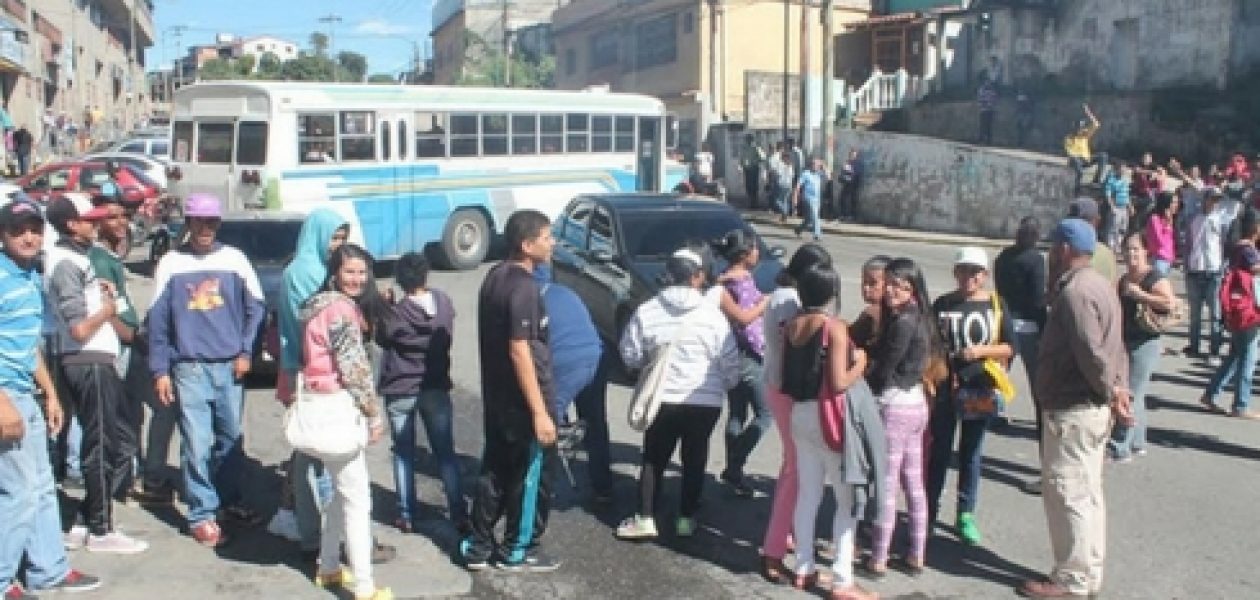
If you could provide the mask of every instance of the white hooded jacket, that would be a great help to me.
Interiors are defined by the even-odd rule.
[[[661,391],[660,401],[665,404],[681,404],[721,408],[725,404],[727,391],[736,385],[740,377],[741,359],[730,323],[715,302],[697,290],[682,286],[670,286],[639,306],[624,332],[620,344],[620,353],[626,366],[633,371],[640,369],[654,353],[667,345],[680,333],[684,335],[674,347],[674,355],[670,357]]]

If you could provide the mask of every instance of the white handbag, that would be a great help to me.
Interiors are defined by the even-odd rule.
[[[285,439],[295,450],[322,460],[348,460],[363,449],[367,442],[367,430],[364,418],[349,392],[342,390],[331,393],[317,393],[305,389],[303,376],[300,371],[295,380],[296,398],[286,411],[283,426]]]
[[[635,431],[644,431],[651,425],[660,409],[660,389],[665,379],[670,358],[676,345],[690,330],[686,320],[687,315],[683,315],[683,325],[669,342],[657,349],[640,373],[631,397],[628,414],[628,423]]]

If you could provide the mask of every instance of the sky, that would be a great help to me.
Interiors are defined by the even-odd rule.
[[[294,42],[301,48],[309,48],[310,33],[317,31],[328,33],[330,24],[320,22],[319,17],[336,14],[342,20],[334,25],[334,53],[348,49],[363,54],[368,58],[368,73],[396,73],[411,68],[414,42],[419,44],[422,58],[429,58],[429,37],[433,0],[154,0],[154,13],[157,41],[145,61],[153,68],[169,68],[174,59],[185,54],[189,46],[214,43],[217,34],[228,33],[244,37],[267,34]],[[171,27],[185,26],[179,45]]]

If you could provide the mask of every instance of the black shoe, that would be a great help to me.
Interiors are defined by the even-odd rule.
[[[464,567],[470,571],[482,571],[488,569],[490,566],[490,555],[472,554],[472,537],[466,537],[460,542],[459,549],[459,554]]]
[[[85,488],[85,483],[82,476],[67,475],[63,480],[61,485],[63,490],[72,491],[83,491]]]
[[[723,471],[719,478],[729,485],[736,496],[744,498],[750,498],[754,495],[754,491],[752,487],[748,485],[742,476],[738,476],[733,474],[728,471]]]
[[[562,564],[559,559],[555,559],[539,551],[535,551],[527,553],[524,559],[515,562],[501,561],[497,565],[499,569],[507,572],[526,573],[548,573],[556,571]]]
[[[397,550],[394,546],[374,541],[371,559],[372,564],[382,564],[387,563],[395,559],[397,555]]]

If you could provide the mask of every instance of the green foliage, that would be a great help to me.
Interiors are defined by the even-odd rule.
[[[316,55],[325,55],[329,47],[330,43],[328,35],[320,32],[313,32],[310,37],[310,44]]]
[[[248,78],[252,76],[255,70],[256,62],[254,56],[246,54],[235,60],[233,65],[236,75],[242,78]]]
[[[337,62],[339,67],[346,76],[340,80],[345,81],[359,82],[363,81],[366,75],[368,66],[366,57],[362,54],[350,51],[342,51],[337,54]]]
[[[202,80],[226,80],[239,78],[231,60],[216,58],[204,62],[198,71],[198,78]]]
[[[256,77],[260,79],[278,79],[281,75],[283,63],[275,53],[270,52],[266,52],[259,58]]]
[[[465,43],[467,60],[464,72],[457,81],[456,85],[477,86],[529,88],[549,88],[554,87],[556,63],[554,56],[535,57],[515,55],[508,59],[500,49],[490,47],[482,37],[468,31],[465,36]]]
[[[284,63],[281,71],[282,79],[296,81],[333,81],[336,74],[337,65],[331,60],[325,56],[319,55],[304,55],[298,58]]]
[[[377,84],[394,84],[398,82],[395,76],[387,73],[378,73],[370,76],[367,80],[368,83]]]

